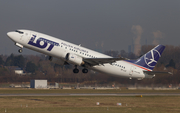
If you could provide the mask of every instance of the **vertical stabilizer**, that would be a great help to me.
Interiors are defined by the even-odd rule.
[[[158,45],[144,55],[138,59],[136,60],[127,60],[127,61],[139,66],[144,68],[145,69],[149,71],[152,71],[157,63],[157,62],[161,56],[161,55],[165,48],[166,47],[162,45]]]

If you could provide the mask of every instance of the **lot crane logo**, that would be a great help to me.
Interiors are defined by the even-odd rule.
[[[157,50],[154,49],[152,50],[145,55],[144,58],[146,65],[148,65],[150,67],[155,67],[155,66],[157,62],[157,61],[161,55],[160,54]]]

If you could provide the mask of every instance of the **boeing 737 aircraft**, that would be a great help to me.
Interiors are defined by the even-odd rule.
[[[83,73],[87,73],[89,68],[90,69],[107,74],[114,76],[133,78],[138,78],[136,79],[140,80],[144,78],[151,78],[155,77],[155,74],[160,73],[169,73],[167,72],[162,72],[152,71],[155,66],[162,53],[165,48],[166,47],[162,45],[158,45],[141,57],[139,59],[135,60],[129,60],[121,57],[115,58],[112,57],[80,46],[81,45],[76,45],[71,43],[48,35],[33,31],[29,30],[15,30],[17,31],[8,32],[7,34],[9,38],[13,41],[14,41],[16,46],[20,47],[19,52],[21,53],[23,48],[25,47],[41,53],[45,54],[49,56],[49,60],[55,63],[62,65],[68,64],[72,64],[76,67],[73,70],[74,74],[79,72],[79,70],[76,66],[81,66],[85,68],[81,70]]]

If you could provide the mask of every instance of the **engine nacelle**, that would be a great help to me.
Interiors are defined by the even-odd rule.
[[[75,64],[80,66],[84,64],[83,58],[74,54],[68,53],[66,57],[67,62]]]
[[[54,63],[61,65],[64,65],[65,63],[66,62],[62,60],[51,56],[49,56],[49,60]]]

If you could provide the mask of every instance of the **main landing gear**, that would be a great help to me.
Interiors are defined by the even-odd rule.
[[[74,74],[75,73],[79,73],[79,69],[77,69],[77,65],[75,65],[75,69],[73,69]],[[85,68],[81,71],[84,73],[88,73],[88,69]]]
[[[88,73],[88,69],[85,68],[81,71],[84,73]]]
[[[23,52],[22,48],[17,51],[20,53],[22,53]]]
[[[79,69],[77,69],[77,65],[75,65],[75,69],[73,69],[74,74],[75,73],[78,73],[79,71]]]

